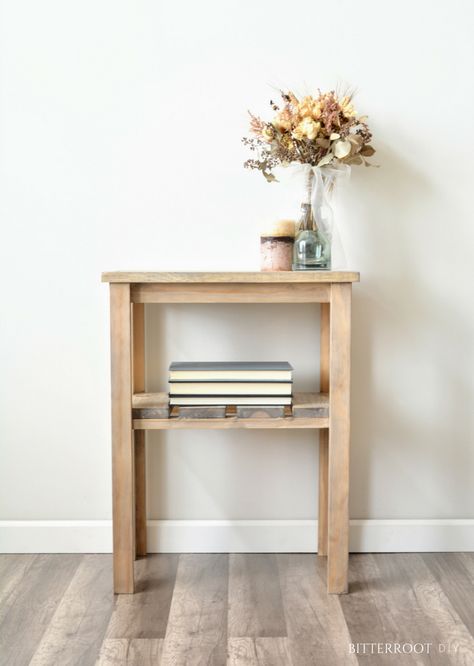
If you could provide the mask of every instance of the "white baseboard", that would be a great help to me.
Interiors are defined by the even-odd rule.
[[[0,552],[5,553],[107,553],[112,551],[112,520],[34,520],[32,521],[0,521]]]
[[[245,520],[229,521],[225,520],[148,521],[148,552],[317,552],[317,520]],[[432,552],[465,551],[474,552],[474,519],[436,519],[432,520],[350,520],[350,552]],[[0,553],[107,553],[112,551],[112,532],[111,521],[0,521]]]

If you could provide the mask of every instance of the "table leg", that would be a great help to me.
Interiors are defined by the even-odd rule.
[[[350,374],[351,302],[351,286],[348,282],[331,285],[330,327],[329,416],[329,502],[328,525],[328,592],[339,594],[348,593],[348,563],[349,529],[348,503],[349,491],[349,453],[350,431]]]
[[[318,555],[323,556],[327,556],[328,530],[328,449],[329,433],[328,429],[323,429],[319,431],[319,496],[318,519]],[[330,308],[328,303],[321,304],[320,325],[320,391],[327,393],[329,389],[329,324]]]
[[[112,397],[112,465],[113,487],[113,542],[114,588],[115,593],[133,593],[134,588],[135,521],[134,498],[134,451],[131,408],[132,388],[132,346],[130,284],[112,283],[110,287],[111,317],[111,375]]]
[[[146,494],[146,464],[145,431],[137,429],[134,433],[135,447],[135,541],[136,547],[135,558],[142,557],[147,555]],[[133,327],[133,355],[132,359],[133,367],[133,392],[143,392],[145,388],[145,347],[144,304],[134,303],[132,307]]]
[[[147,526],[146,503],[146,463],[145,434],[145,430],[134,430],[135,448],[135,558],[144,557],[147,555]]]

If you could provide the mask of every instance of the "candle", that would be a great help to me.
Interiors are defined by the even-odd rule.
[[[268,224],[263,228],[261,233],[261,237],[285,237],[294,238],[295,234],[295,222],[291,220],[284,219]]]
[[[295,222],[292,220],[279,220],[268,225],[262,230],[260,242],[261,248],[261,271],[288,271],[292,269],[292,264],[293,246],[295,231]]]

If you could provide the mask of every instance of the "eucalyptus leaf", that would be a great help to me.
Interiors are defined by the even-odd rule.
[[[361,155],[356,155],[346,160],[345,163],[351,165],[360,165],[363,163],[363,159],[359,156]]]
[[[361,145],[363,141],[362,137],[360,135],[354,134],[350,134],[347,138],[351,143],[357,146]]]
[[[361,149],[360,154],[366,157],[369,157],[375,154],[376,151],[375,150],[372,146],[368,145],[366,145]]]
[[[317,167],[320,167],[329,164],[332,160],[333,159],[333,155],[330,153],[329,153],[325,156],[318,162]]]
[[[277,180],[275,176],[270,172],[262,171],[263,174],[267,182],[277,182]]]

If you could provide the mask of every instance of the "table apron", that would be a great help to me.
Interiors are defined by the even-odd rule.
[[[131,291],[131,302],[136,303],[330,303],[331,285],[322,283],[313,284],[301,283],[280,284],[276,283],[260,283],[250,284],[242,283],[230,284],[206,283],[172,284],[139,283],[130,285]]]

